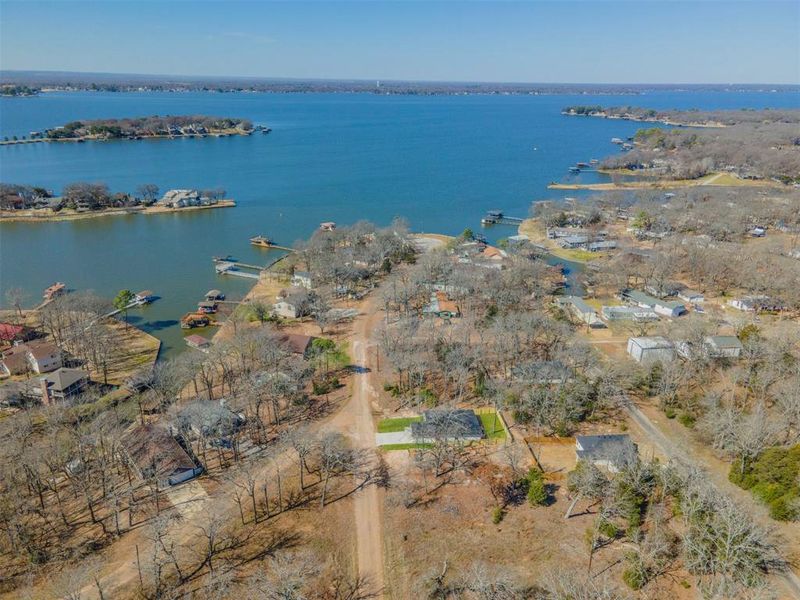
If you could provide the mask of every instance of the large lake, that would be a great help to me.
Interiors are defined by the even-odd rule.
[[[455,234],[467,227],[477,228],[486,209],[501,209],[513,216],[526,216],[532,200],[565,196],[545,189],[550,181],[568,179],[568,166],[619,151],[609,139],[634,135],[637,123],[561,116],[560,108],[572,104],[635,105],[656,108],[797,108],[796,92],[658,92],[637,96],[384,96],[360,94],[75,93],[47,93],[35,98],[0,98],[0,136],[20,135],[80,119],[168,114],[206,114],[247,118],[273,128],[272,134],[224,138],[21,145],[0,147],[0,182],[40,185],[57,191],[72,181],[104,181],[115,191],[133,191],[141,183],[155,183],[162,189],[223,187],[238,204],[237,208],[164,215],[95,218],[74,222],[0,224],[0,292],[16,286],[28,291],[30,305],[37,304],[43,289],[56,280],[111,297],[121,288],[154,290],[162,299],[147,308],[131,313],[139,326],[162,339],[166,355],[184,349],[177,321],[210,288],[221,288],[231,297],[241,297],[251,285],[247,280],[215,275],[210,257],[229,253],[246,262],[266,264],[271,252],[249,247],[248,237],[262,233],[285,245],[309,236],[323,220],[347,224],[363,218],[384,225],[397,215],[407,218],[413,230]],[[515,232],[502,226],[486,232],[490,240]],[[590,173],[577,176],[584,181],[597,177]]]

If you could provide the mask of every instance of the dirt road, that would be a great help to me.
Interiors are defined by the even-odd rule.
[[[372,372],[370,366],[370,338],[373,326],[377,318],[374,310],[374,302],[369,302],[367,316],[357,322],[353,340],[354,361],[361,371],[355,375],[352,398],[342,412],[342,417],[346,417],[352,425],[350,433],[355,446],[374,454],[375,447],[375,430],[372,413],[372,404],[375,394],[371,379]],[[354,504],[357,550],[357,562],[359,575],[369,582],[369,589],[374,591],[376,598],[383,598],[384,582],[383,562],[384,544],[382,518],[382,491],[375,485],[367,485],[354,496]]]

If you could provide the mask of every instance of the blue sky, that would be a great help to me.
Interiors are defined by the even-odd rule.
[[[690,1],[661,0],[525,2],[420,2],[415,1],[315,2],[225,2],[155,1],[45,2],[0,0],[0,68],[160,74],[469,81],[627,83],[800,83],[800,0]]]

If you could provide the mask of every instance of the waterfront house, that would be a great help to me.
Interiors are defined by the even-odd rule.
[[[582,298],[575,296],[567,296],[557,299],[557,303],[564,308],[567,308],[574,315],[583,322],[587,324],[591,327],[601,328],[605,326],[595,310],[586,303]]]
[[[623,290],[621,294],[622,299],[643,308],[649,308],[656,312],[657,314],[670,317],[677,317],[687,312],[686,306],[679,302],[662,300],[636,290]]]
[[[30,366],[31,370],[37,374],[47,373],[63,367],[62,352],[56,345],[49,343],[31,343],[24,346],[26,358]]]
[[[16,342],[26,341],[31,339],[35,336],[35,332],[33,329],[26,326],[7,322],[0,322],[0,343],[8,344],[12,344]]]
[[[432,409],[423,412],[422,420],[410,423],[411,437],[416,441],[428,442],[436,440],[463,441],[478,441],[484,437],[484,431],[480,420],[472,409]]]
[[[661,361],[668,361],[674,359],[675,349],[673,343],[663,337],[658,336],[654,337],[639,337],[629,338],[627,346],[627,353],[635,360],[640,363],[645,364]]]
[[[210,347],[211,343],[209,340],[202,336],[196,334],[192,334],[184,338],[185,343],[190,347],[206,352],[207,352]]]
[[[216,289],[212,289],[205,293],[205,300],[209,302],[213,302],[220,301],[225,299],[225,295],[221,291]]]
[[[636,446],[627,434],[608,434],[604,435],[576,435],[576,456],[578,461],[586,461],[614,473],[618,472],[635,460],[638,452]]]
[[[89,384],[89,373],[82,369],[66,368],[62,367],[51,373],[40,378],[40,385],[42,402],[47,405],[66,400],[83,392]]]
[[[180,208],[188,206],[196,206],[200,204],[200,195],[198,191],[186,189],[175,189],[167,191],[157,204],[168,207],[175,208]]]
[[[157,425],[150,424],[136,426],[121,438],[119,448],[125,460],[142,480],[156,479],[158,489],[164,489],[192,479],[203,472],[203,467],[189,452],[186,444],[178,441],[169,431]]]
[[[312,282],[312,278],[310,273],[303,271],[296,271],[292,276],[291,281],[291,285],[294,286],[302,287],[309,290],[313,288]]]
[[[652,309],[633,306],[601,306],[601,317],[610,322],[615,321],[632,321],[639,322],[656,321],[659,317]]]
[[[575,249],[584,248],[589,242],[589,235],[572,235],[567,237],[561,238],[560,245],[562,248],[569,249]]]
[[[433,315],[445,319],[456,318],[461,316],[460,310],[455,302],[451,301],[445,292],[441,291],[436,291],[431,296],[431,300],[429,304],[423,308],[423,315]]]

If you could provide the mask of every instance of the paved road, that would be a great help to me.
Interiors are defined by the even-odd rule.
[[[628,400],[626,408],[628,415],[645,433],[656,447],[667,457],[689,466],[698,468],[711,475],[712,471],[703,461],[694,456],[689,455],[684,448],[679,447],[663,434],[661,430],[631,401]],[[794,598],[800,600],[800,579],[791,569],[785,572],[776,574],[783,584],[785,593],[790,594],[784,598]],[[717,480],[713,482],[718,488],[728,483]],[[744,508],[748,508],[747,503],[741,501],[737,503]],[[755,510],[751,510],[750,517],[756,519]]]

